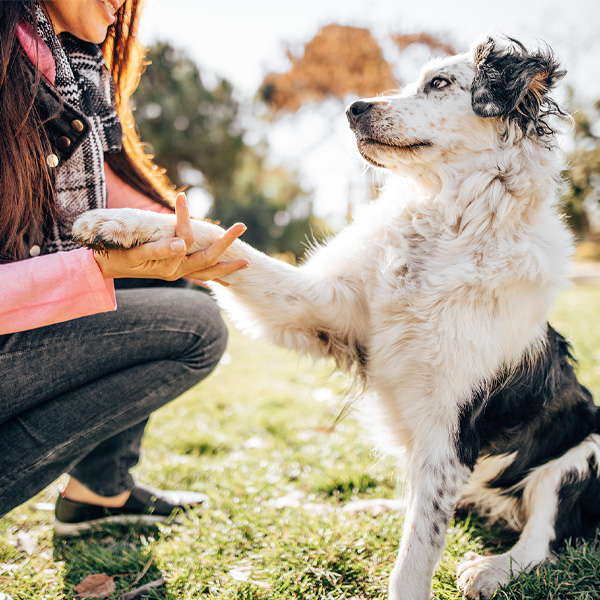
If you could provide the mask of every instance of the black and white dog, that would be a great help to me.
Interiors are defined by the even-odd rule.
[[[379,415],[378,435],[391,451],[402,451],[408,466],[410,491],[399,555],[389,581],[390,600],[427,600],[435,565],[442,552],[447,524],[457,506],[467,505],[521,532],[519,541],[509,552],[495,556],[466,555],[458,570],[458,586],[469,598],[487,598],[514,575],[550,557],[567,537],[587,535],[600,520],[600,413],[587,390],[576,380],[567,341],[546,323],[556,293],[565,283],[574,242],[557,212],[561,164],[553,139],[552,118],[563,113],[548,94],[563,75],[550,49],[529,51],[516,41],[489,38],[469,53],[428,63],[417,81],[395,96],[367,99],[352,103],[346,112],[361,155],[369,164],[412,180],[400,192],[392,186],[357,216],[354,223],[314,253],[301,268],[279,262],[236,240],[224,259],[249,258],[251,267],[227,277],[230,287],[215,290],[218,300],[241,326],[278,344],[317,356],[333,356],[342,368],[356,368],[367,386],[363,414]],[[174,234],[174,217],[126,209],[86,213],[75,224],[74,237],[90,247],[128,247]],[[219,226],[196,221],[194,251],[207,246],[223,233]]]

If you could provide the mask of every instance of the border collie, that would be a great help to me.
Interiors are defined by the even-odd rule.
[[[248,258],[251,266],[224,278],[231,287],[213,286],[219,302],[242,328],[280,345],[319,357],[333,357],[341,368],[355,370],[366,387],[362,413],[377,417],[377,435],[390,451],[405,455],[410,490],[399,554],[388,583],[390,600],[427,600],[432,576],[443,549],[447,525],[457,506],[468,506],[521,532],[513,549],[497,556],[466,555],[458,568],[457,585],[468,598],[488,598],[513,576],[551,557],[567,537],[587,535],[600,520],[600,413],[589,393],[576,379],[568,343],[546,321],[557,291],[565,285],[574,240],[557,212],[561,165],[552,120],[565,114],[548,95],[564,74],[549,48],[527,49],[514,39],[488,38],[471,52],[427,63],[417,81],[397,95],[359,100],[348,106],[347,117],[361,155],[368,164],[402,177],[402,189],[391,184],[379,199],[365,207],[350,226],[313,252],[305,264],[295,267],[279,262],[236,240],[223,259]],[[174,235],[174,216],[124,209],[86,212],[74,225],[74,238],[95,249],[124,248]],[[189,252],[205,248],[223,233],[217,225],[195,221],[195,242]]]

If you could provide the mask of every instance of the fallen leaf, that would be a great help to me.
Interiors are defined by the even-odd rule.
[[[116,591],[116,586],[114,582],[114,577],[103,574],[90,574],[74,588],[78,592],[77,597],[80,598],[104,598],[109,596]]]

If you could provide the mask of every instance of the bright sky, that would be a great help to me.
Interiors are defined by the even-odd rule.
[[[600,97],[600,0],[507,0],[492,2],[476,0],[295,0],[147,0],[139,34],[146,45],[161,39],[185,50],[200,66],[204,75],[213,72],[229,79],[244,99],[251,99],[267,72],[286,69],[285,48],[298,46],[312,38],[320,27],[333,22],[370,28],[378,33],[425,31],[444,35],[460,49],[468,49],[474,39],[490,31],[500,32],[520,40],[530,47],[542,39],[551,46],[569,71],[567,82],[575,87],[577,96],[588,102]],[[270,141],[274,155],[288,162],[294,162],[294,153],[291,149],[316,148],[311,156],[301,150],[302,159],[297,158],[301,177],[316,189],[317,204],[322,214],[339,213],[347,201],[349,176],[355,180],[361,167],[344,147],[352,142],[341,110],[336,121],[329,124],[333,142],[329,146],[316,144],[319,134],[310,135],[311,128],[304,128],[302,133],[291,123],[276,126]]]

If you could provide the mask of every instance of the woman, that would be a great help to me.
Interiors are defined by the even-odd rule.
[[[66,471],[71,477],[57,502],[55,528],[60,534],[76,534],[106,520],[162,519],[181,506],[202,503],[204,495],[153,490],[135,482],[129,471],[138,461],[141,436],[150,413],[202,380],[213,370],[224,350],[227,332],[209,296],[174,286],[147,287],[147,280],[174,282],[182,277],[205,280],[214,279],[247,266],[247,261],[218,263],[220,255],[245,228],[239,223],[205,251],[185,256],[192,237],[188,210],[183,193],[176,198],[177,237],[125,251],[110,251],[103,255],[75,246],[69,235],[72,222],[82,211],[103,206],[135,206],[169,211],[173,187],[142,151],[128,103],[136,85],[142,57],[136,37],[140,0],[23,0],[0,4],[0,306],[0,517],[35,494]],[[115,294],[113,279],[130,282]]]

